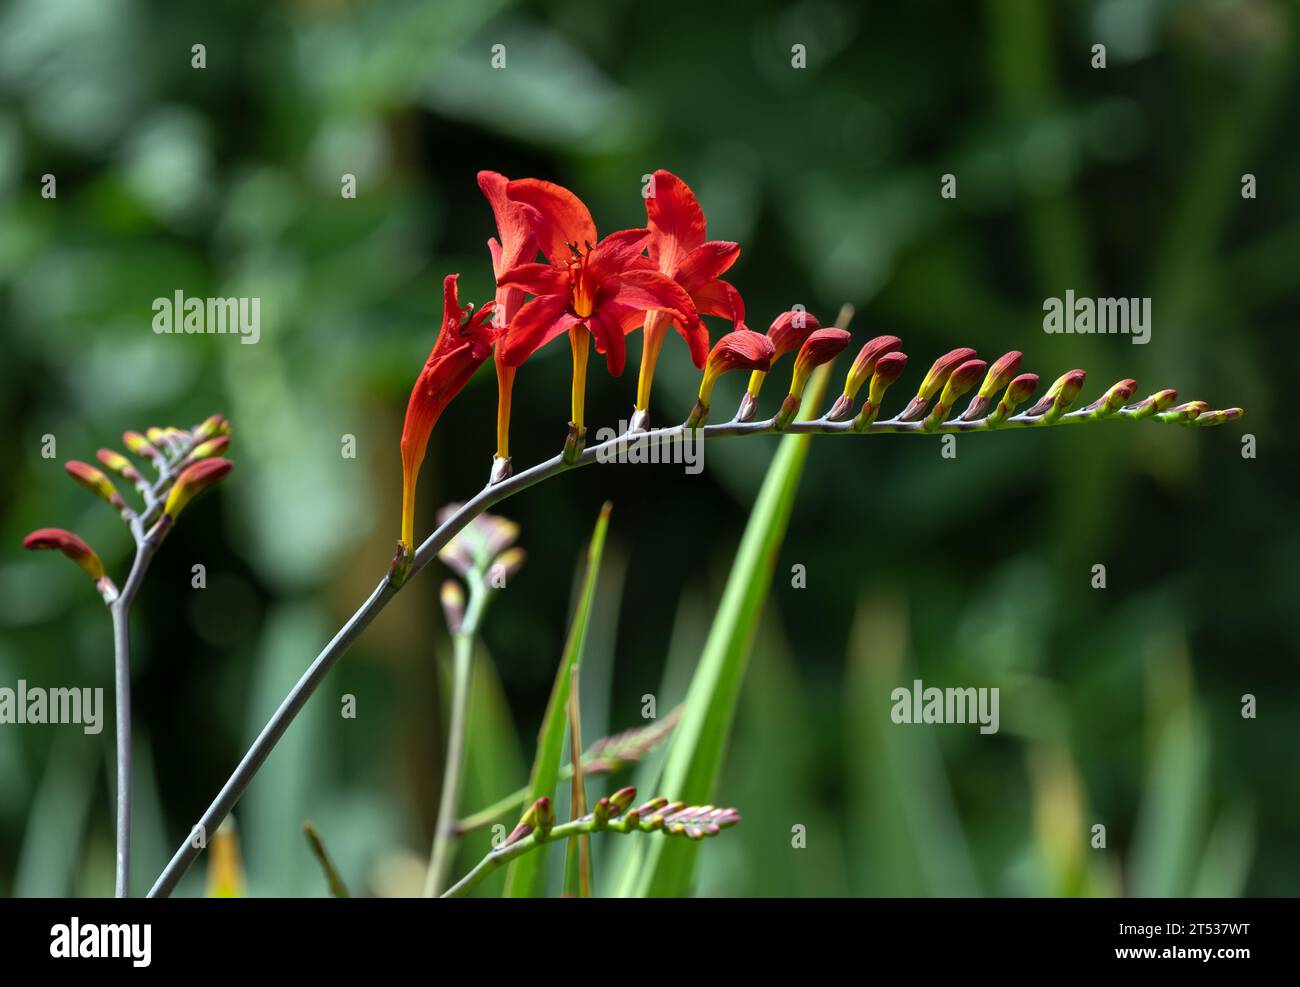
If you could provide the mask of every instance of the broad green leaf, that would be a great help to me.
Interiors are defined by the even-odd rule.
[[[710,800],[734,717],[740,689],[779,551],[785,535],[810,442],[807,435],[786,435],[781,440],[751,514],[700,660],[688,691],[682,718],[669,743],[660,789],[666,797],[692,804],[705,804]],[[629,854],[618,892],[625,896],[679,896],[689,892],[694,874],[696,845],[689,841],[641,840]],[[816,370],[804,404],[805,415],[819,407],[828,379],[829,364]]]
[[[524,805],[532,805],[538,798],[547,797],[554,803],[565,738],[571,671],[580,666],[586,639],[599,568],[612,505],[607,502],[598,517],[587,554],[587,567],[580,596],[539,733],[537,749],[529,783],[529,794]],[[505,895],[509,897],[538,897],[544,876],[545,854],[533,853],[519,858],[511,864],[506,880]]]

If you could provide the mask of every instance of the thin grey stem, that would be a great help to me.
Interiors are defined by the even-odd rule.
[[[114,636],[115,670],[116,763],[116,778],[117,792],[115,897],[123,899],[128,896],[131,831],[132,751],[132,735],[128,611],[116,603],[110,607]]]
[[[484,573],[476,570],[470,573],[467,580],[469,596],[463,620],[453,639],[453,688],[441,798],[424,891],[425,897],[436,897],[445,887],[458,835],[456,826],[466,751],[467,729],[474,646],[488,594]]]

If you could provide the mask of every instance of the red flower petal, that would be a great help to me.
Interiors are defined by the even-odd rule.
[[[627,269],[639,258],[651,234],[647,228],[622,230],[608,235],[595,246],[587,260],[587,276],[594,284],[607,278],[618,274]]]
[[[533,211],[529,214],[534,235],[542,252],[554,266],[564,266],[572,255],[566,244],[575,243],[580,247],[597,242],[596,227],[587,208],[576,195],[559,185],[536,179],[521,179],[509,182],[507,192],[510,199],[530,207]]]
[[[693,192],[678,176],[660,168],[653,175],[655,195],[645,198],[649,226],[655,235],[650,247],[650,257],[662,271],[672,273],[686,256],[706,240],[706,221],[702,210]]]
[[[697,312],[702,315],[706,314],[719,316],[729,319],[737,329],[745,328],[745,308],[743,300],[739,293],[730,283],[720,279],[716,279],[700,289],[691,293]]]
[[[724,273],[734,264],[740,253],[740,247],[737,243],[725,241],[711,241],[701,245],[690,252],[678,265],[673,276],[689,293],[693,293]]]
[[[494,274],[499,275],[504,271],[533,260],[537,252],[537,242],[533,233],[534,211],[529,207],[508,197],[509,180],[499,173],[484,170],[478,173],[477,178],[479,186],[491,205],[501,240],[493,254]]]
[[[498,277],[498,287],[514,287],[538,296],[560,295],[567,298],[570,292],[570,279],[566,273],[551,265],[538,263],[526,263],[508,270]]]
[[[540,347],[565,332],[580,321],[568,311],[568,297],[563,295],[548,295],[535,298],[522,307],[510,324],[498,350],[502,364],[509,367],[519,366]]]
[[[620,376],[626,365],[626,350],[625,331],[619,319],[606,310],[597,310],[587,321],[587,325],[595,341],[597,351],[606,355],[607,367],[611,375]]]

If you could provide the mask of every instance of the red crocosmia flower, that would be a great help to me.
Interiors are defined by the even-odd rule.
[[[479,171],[477,178],[479,186],[491,205],[500,239],[491,237],[488,242],[495,277],[499,278],[511,269],[535,260],[539,248],[532,229],[535,219],[532,208],[509,199],[507,192],[509,180],[501,174],[491,171]],[[499,347],[494,360],[498,381],[497,462],[494,466],[494,477],[500,479],[508,475],[510,410],[515,367],[505,365]],[[510,324],[525,301],[525,292],[520,287],[498,287],[495,298],[494,325],[500,331],[508,333]]]
[[[574,353],[573,423],[580,434],[583,428],[583,396],[585,392],[585,364],[589,337],[593,337],[612,374],[621,375],[626,360],[625,334],[642,325],[647,311],[664,310],[694,331],[699,320],[689,296],[674,280],[652,269],[642,253],[651,232],[647,229],[622,230],[599,240],[589,211],[574,194],[557,185],[531,178],[509,182],[508,198],[529,207],[534,234],[549,263],[523,263],[498,278],[499,287],[517,287],[537,296],[523,306],[511,321],[501,345],[501,360],[508,366],[518,366],[540,347],[568,330]]]
[[[697,313],[723,316],[731,321],[735,329],[744,328],[744,305],[739,291],[719,277],[734,264],[740,253],[739,244],[726,241],[706,241],[706,222],[704,214],[692,190],[676,175],[661,169],[653,173],[653,193],[645,197],[648,225],[652,235],[648,247],[650,261],[654,267],[677,282],[690,297]],[[674,325],[687,342],[692,360],[698,368],[704,369],[709,349],[708,332],[703,323],[683,324],[663,312],[649,313],[646,319],[636,409],[646,413],[657,358],[670,325]]]
[[[430,434],[444,409],[487,358],[499,334],[488,322],[495,304],[490,302],[477,312],[460,307],[457,291],[457,274],[444,279],[444,310],[440,332],[410,394],[401,441],[403,470],[402,545],[409,553],[414,544],[414,508],[416,483]]]

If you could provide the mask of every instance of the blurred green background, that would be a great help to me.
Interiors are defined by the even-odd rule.
[[[716,237],[744,245],[732,274],[756,329],[796,302],[830,322],[843,301],[856,305],[855,338],[893,331],[912,357],[904,392],[941,351],[972,344],[988,359],[1015,347],[1046,380],[1079,365],[1093,395],[1123,376],[1248,414],[1215,430],[1122,425],[963,437],[947,461],[936,437],[815,440],[747,679],[717,801],[741,808],[744,823],[702,849],[699,892],[746,895],[1295,894],[1300,891],[1295,444],[1279,406],[1296,373],[1300,218],[1297,5],[1279,0],[926,3],[549,3],[311,0],[179,5],[153,0],[9,0],[0,7],[0,504],[0,684],[103,686],[111,708],[111,635],[104,608],[72,565],[18,548],[27,530],[54,524],[82,533],[121,580],[131,545],[119,521],[65,478],[61,463],[116,444],[122,429],[230,417],[236,472],[188,512],[158,557],[134,612],[137,790],[133,892],[143,893],[291,683],[386,569],[399,525],[399,437],[407,393],[436,332],[443,274],[460,271],[463,300],[489,298],[491,214],[473,181],[480,167],[560,181],[587,200],[602,232],[644,223],[640,176],[665,166],[695,187]],[[530,559],[490,612],[476,684],[466,810],[522,785],[568,619],[575,568],[601,501],[616,505],[581,692],[587,738],[638,724],[645,694],[665,713],[683,693],[774,441],[711,444],[702,477],[671,466],[605,466],[564,476],[507,502]],[[327,890],[298,828],[313,819],[355,894],[418,892],[439,790],[448,648],[434,567],[396,600],[332,674],[235,811],[252,895],[322,895]],[[0,892],[14,896],[112,893],[112,710],[97,738],[73,728],[0,726]],[[488,477],[496,386],[486,367],[441,420],[422,474],[419,522],[428,532],[437,505],[471,496]],[[569,352],[560,342],[530,360],[517,381],[512,449],[517,467],[553,454],[568,415]],[[891,725],[889,691],[916,678],[937,686],[999,686],[1002,731]],[[150,302],[174,293],[261,297],[262,341],[152,334]],[[1152,340],[1044,334],[1041,302],[1065,293],[1153,298]],[[677,339],[660,360],[654,414],[661,423],[685,416],[698,379]],[[639,335],[622,380],[592,371],[588,420],[611,425],[631,411]],[[622,839],[595,840],[598,879],[609,879]],[[719,384],[716,407],[733,407],[742,382]],[[486,832],[467,846],[458,873],[486,849]],[[957,175],[958,198],[939,197],[942,174]],[[1258,696],[1258,719],[1242,719],[1242,694]],[[180,890],[203,893],[204,860]],[[1240,197],[1242,174],[1257,176],[1258,199]],[[339,196],[342,174],[357,176],[357,199]],[[193,564],[207,566],[207,589],[190,588]],[[357,696],[357,719],[339,716],[342,695]],[[1094,824],[1106,825],[1107,849],[1088,846]],[[57,176],[57,200],[39,195],[44,174]],[[206,45],[207,69],[190,67],[194,43]],[[1107,45],[1106,69],[1089,67],[1096,43]],[[1089,586],[1096,563],[1107,566],[1107,589]],[[40,458],[45,434],[56,436],[58,459]],[[806,45],[807,68],[791,68],[793,44]]]

